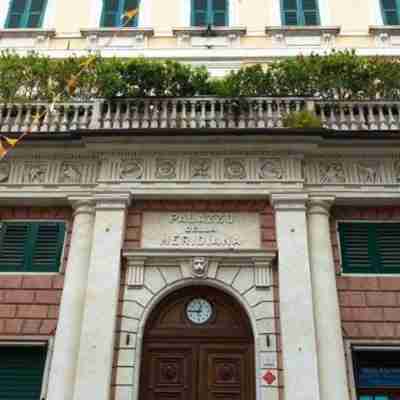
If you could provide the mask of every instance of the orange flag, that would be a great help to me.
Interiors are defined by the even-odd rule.
[[[121,20],[122,19],[126,18],[125,24],[126,23],[128,22],[138,14],[138,9],[130,9],[132,10],[128,10],[121,16]]]
[[[67,89],[69,94],[72,95],[73,95],[77,87],[78,81],[76,76],[75,75],[71,75],[71,77],[67,82]]]
[[[7,150],[4,147],[0,141],[0,160],[7,154]]]

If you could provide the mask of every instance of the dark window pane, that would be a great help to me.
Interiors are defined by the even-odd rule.
[[[285,16],[284,20],[284,24],[287,25],[297,25],[298,23],[297,16],[297,12],[292,12],[287,11],[284,15]]]
[[[28,19],[27,24],[27,28],[36,28],[40,27],[40,14],[31,14]]]
[[[390,25],[399,25],[399,20],[398,15],[396,11],[386,11],[385,14],[385,24]]]
[[[104,12],[113,11],[113,12],[117,12],[118,10],[119,0],[104,0],[104,4],[103,8]]]
[[[382,0],[382,8],[385,9],[389,9],[396,10],[397,6],[396,4],[396,0]]]
[[[194,0],[193,2],[193,6],[195,10],[195,11],[200,10],[206,11],[207,7],[207,0]]]
[[[196,26],[202,26],[206,25],[207,21],[206,20],[206,13],[204,12],[197,12],[194,14],[193,25]]]
[[[133,10],[138,8],[138,0],[125,0],[124,9],[125,11],[129,10]]]
[[[297,0],[283,0],[283,7],[284,11],[289,10],[297,10]]]
[[[115,14],[109,13],[105,15],[104,14],[103,20],[103,24],[101,24],[105,27],[114,27],[116,23],[115,20],[116,22]]]
[[[12,12],[18,12],[23,13],[24,12],[26,7],[27,7],[27,0],[14,0],[12,3],[11,8]],[[3,1],[5,0],[1,0]]]
[[[226,8],[226,0],[214,0],[213,3],[213,9],[216,10],[225,10]]]
[[[214,19],[213,24],[216,26],[225,26],[226,24],[226,14],[224,13],[216,12],[218,13],[214,13]]]
[[[305,11],[304,14],[304,19],[305,25],[318,25],[318,16],[317,12],[313,11]]]
[[[302,0],[303,2],[303,10],[308,11],[308,10],[315,11],[317,10],[317,7],[316,0]]]
[[[30,12],[37,12],[41,13],[44,12],[45,2],[45,0],[32,0]]]
[[[14,14],[9,17],[9,18],[7,26],[9,28],[19,28],[20,26],[21,15],[17,14]]]

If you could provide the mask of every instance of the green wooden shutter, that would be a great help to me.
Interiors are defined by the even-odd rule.
[[[63,246],[65,233],[65,224],[62,222],[3,222],[0,234],[0,271],[15,272],[57,272],[59,268]]]
[[[206,0],[192,0],[192,19],[191,17],[192,23],[191,21],[192,26],[204,26],[208,24],[209,23],[208,18],[208,4],[207,6],[208,1]]]
[[[37,28],[41,27],[44,16],[47,0],[31,0],[30,7],[28,11],[27,9],[26,23],[26,27],[29,28]]]
[[[374,263],[375,245],[373,241],[373,225],[366,223],[341,223],[339,226],[339,230],[341,246],[343,272],[366,273],[371,273],[376,272]]]
[[[217,26],[225,26],[229,25],[228,20],[228,0],[212,0],[212,25]]]
[[[381,4],[383,16],[384,24],[387,25],[399,25],[400,21],[399,20],[399,13],[398,4],[397,0],[381,0]]]
[[[400,273],[400,224],[394,223],[339,223],[339,229],[342,258],[343,272],[354,273]]]
[[[40,400],[41,389],[43,377],[46,355],[46,348],[41,346],[33,347],[8,347],[5,346],[0,348],[0,400]]]
[[[24,14],[28,6],[28,0],[12,0],[10,6],[6,24],[6,28],[19,28],[23,27]],[[0,0],[3,1],[5,0]]]
[[[299,23],[298,9],[297,0],[282,0],[282,17],[283,25],[298,25]]]
[[[394,223],[379,223],[375,224],[377,257],[378,257],[379,269],[381,273],[396,273],[400,272],[400,224]]]
[[[103,0],[103,6],[101,22],[101,26],[104,27],[116,27],[120,25],[120,22],[121,18],[119,6],[120,0]]]
[[[64,223],[54,222],[43,222],[34,225],[34,232],[33,236],[35,240],[32,247],[30,269],[31,271],[52,272],[57,272],[59,268],[60,260],[63,246],[65,231]]]
[[[319,23],[319,13],[317,4],[317,0],[301,0],[301,4],[303,15],[303,24],[306,25],[318,25]]]
[[[26,262],[26,254],[25,250],[30,231],[28,223],[2,223],[0,226],[0,271],[5,272],[22,271]]]
[[[123,11],[123,15],[126,11],[137,9],[139,8],[139,0],[125,0]],[[123,25],[129,27],[136,27],[138,24],[138,13],[136,16],[132,18],[126,23],[125,23],[124,19],[121,19],[121,25]]]

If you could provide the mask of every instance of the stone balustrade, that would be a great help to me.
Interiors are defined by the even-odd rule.
[[[147,98],[123,99],[109,101],[99,100],[83,102],[59,103],[52,105],[48,103],[34,103],[0,104],[0,133],[29,131],[36,132],[64,132],[73,130],[136,129],[155,128],[159,129],[174,128],[284,128],[284,118],[287,113],[306,109],[314,112],[321,120],[325,128],[344,131],[377,130],[396,130],[400,128],[400,102],[390,101],[325,101],[313,98],[298,98],[290,97],[274,98],[260,97],[226,98],[219,97],[161,98],[151,97]]]

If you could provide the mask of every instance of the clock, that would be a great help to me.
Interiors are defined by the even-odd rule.
[[[213,313],[212,305],[206,300],[202,298],[194,298],[187,304],[186,309],[186,315],[189,320],[190,321],[195,324],[203,324],[210,320]]]

